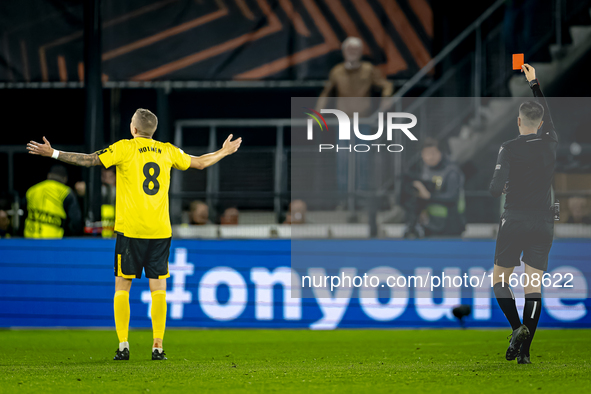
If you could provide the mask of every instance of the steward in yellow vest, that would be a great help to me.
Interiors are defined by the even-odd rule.
[[[26,192],[27,216],[25,220],[24,233],[25,238],[61,238],[65,235],[81,235],[82,223],[80,208],[72,190],[67,185],[67,172],[64,166],[60,165],[52,166],[48,175],[48,179],[33,186]]]

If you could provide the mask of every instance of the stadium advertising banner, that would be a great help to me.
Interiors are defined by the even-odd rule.
[[[167,297],[168,307],[167,327],[223,327],[328,329],[367,327],[384,328],[407,327],[459,327],[451,310],[460,305],[470,306],[471,314],[465,319],[466,327],[506,327],[507,323],[495,299],[490,283],[494,241],[430,240],[400,241],[382,240],[329,240],[307,241],[308,269],[301,272],[291,268],[292,240],[173,240],[171,248]],[[77,239],[73,240],[1,240],[0,245],[0,264],[4,273],[0,283],[0,327],[113,327],[113,305],[114,281],[112,268],[115,244],[114,240]],[[591,272],[588,262],[591,251],[591,243],[585,240],[561,240],[555,242],[550,255],[548,275],[543,284],[544,303],[540,321],[541,327],[591,327],[591,303],[588,294]],[[130,293],[131,327],[151,327],[148,280],[135,280]],[[516,295],[519,311],[523,309],[522,271],[517,271],[511,283]],[[337,286],[335,276],[352,278],[352,286]],[[337,274],[321,284],[312,281],[334,270]],[[359,250],[363,250],[364,271],[358,268]],[[422,287],[417,284],[418,277],[427,279]],[[367,287],[360,284],[363,280],[371,282]]]

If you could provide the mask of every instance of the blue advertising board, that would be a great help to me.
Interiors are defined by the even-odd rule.
[[[393,290],[382,286],[360,298],[357,291],[344,292],[338,296],[328,288],[314,289],[307,293],[290,287],[291,283],[302,283],[302,277],[309,273],[291,269],[292,243],[288,240],[173,240],[171,248],[167,297],[168,307],[167,327],[298,328],[324,329],[370,327],[457,327],[458,323],[451,313],[453,307],[463,303],[472,307],[472,313],[466,320],[467,327],[507,327],[507,323],[496,302],[489,282],[477,289],[462,285],[460,290],[404,287]],[[114,327],[112,298],[114,291],[113,267],[115,241],[93,239],[38,240],[0,240],[0,327]],[[351,256],[363,249],[366,263],[406,274],[441,276],[445,271],[447,275],[489,277],[494,253],[494,241],[469,241],[459,240],[365,240],[353,241],[333,240],[311,241],[309,266],[331,259],[333,266],[350,267]],[[587,240],[561,240],[555,242],[550,255],[549,274],[572,274],[576,289],[545,289],[540,327],[591,327],[591,302],[587,292],[591,277],[591,243]],[[151,298],[147,279],[135,280],[130,293],[131,327],[151,327],[149,316]],[[523,305],[518,288],[514,288],[519,310]]]

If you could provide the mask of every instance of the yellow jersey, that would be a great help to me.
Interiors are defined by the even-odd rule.
[[[146,138],[136,138],[129,140],[122,140],[97,153],[103,165],[107,168],[115,165],[117,170],[116,177],[117,192],[116,197],[116,217],[114,230],[130,238],[155,239],[168,238],[172,236],[169,209],[169,194],[171,168],[187,170],[191,162],[190,156],[174,145]]]

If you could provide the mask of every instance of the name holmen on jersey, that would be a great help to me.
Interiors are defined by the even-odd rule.
[[[158,153],[160,154],[162,153],[162,149],[161,148],[149,147],[142,147],[138,149],[139,153],[152,152]]]

